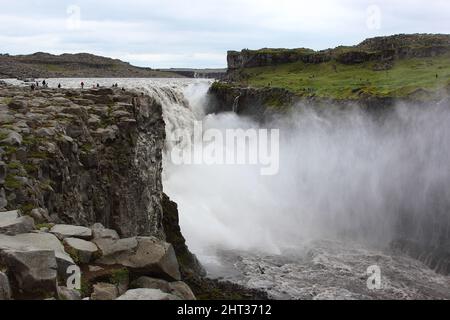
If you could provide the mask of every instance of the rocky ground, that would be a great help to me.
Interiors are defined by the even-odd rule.
[[[32,90],[26,87],[15,87],[2,84],[0,88],[0,184],[0,299],[42,299],[46,298],[69,299],[87,298],[96,300],[115,299],[195,299],[193,293],[182,280],[174,247],[166,242],[162,222],[161,149],[164,143],[164,126],[160,107],[150,98],[137,93],[111,89],[81,90]],[[77,266],[81,272],[81,286],[74,289],[68,281]],[[109,226],[117,226],[116,230],[106,228],[97,221]]]
[[[21,215],[18,211],[0,212],[1,233],[0,238],[0,299],[50,299],[73,300],[87,299],[96,300],[131,299],[136,300],[163,300],[196,299],[189,286],[182,282],[175,251],[171,245],[154,237],[142,237],[120,238],[115,230],[105,228],[100,224],[95,224],[91,228],[59,224],[35,225],[32,217]],[[77,273],[79,269],[80,281],[77,285]]]
[[[286,249],[279,255],[254,252],[218,252],[220,259],[213,264],[206,265],[211,274],[244,286],[261,290],[267,293],[271,299],[334,300],[408,299],[450,299],[450,277],[437,273],[418,260],[411,258],[396,250],[382,250],[354,243],[324,240],[307,242],[300,248]],[[370,274],[367,269],[372,266],[377,266],[380,271],[380,282],[378,287],[367,287]]]
[[[154,69],[137,67],[117,59],[108,58],[85,53],[54,55],[40,52],[29,55],[19,55],[15,56],[6,54],[0,54],[0,79],[17,78],[25,79],[30,78],[43,78],[78,77],[86,78],[93,77],[112,77],[121,78],[125,77],[160,78],[170,78],[183,77],[175,72],[152,70]]]

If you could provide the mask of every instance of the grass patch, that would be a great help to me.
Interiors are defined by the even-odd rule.
[[[284,88],[300,96],[310,97],[314,96],[339,99],[356,99],[364,95],[369,95],[381,97],[403,97],[413,93],[418,89],[435,91],[448,85],[450,78],[450,53],[441,56],[430,58],[420,58],[396,60],[391,70],[374,71],[375,62],[369,62],[353,65],[347,65],[332,61],[316,64],[298,62],[266,67],[248,68],[241,70],[242,78],[241,84],[256,87],[273,87]]]

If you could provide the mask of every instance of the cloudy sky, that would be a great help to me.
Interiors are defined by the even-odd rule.
[[[401,33],[450,33],[450,1],[446,0],[333,0],[125,0],[22,0],[18,1],[0,0],[0,53],[25,54],[42,51],[56,54],[86,52],[122,59],[137,65],[157,68],[174,67],[226,67],[226,50],[238,50],[245,48],[279,47],[324,49],[342,44],[349,45],[356,44],[368,37]]]

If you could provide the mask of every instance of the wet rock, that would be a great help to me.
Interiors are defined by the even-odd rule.
[[[119,294],[117,287],[115,285],[107,283],[98,283],[93,286],[93,292],[91,296],[91,300],[113,300],[117,298]]]
[[[81,300],[81,295],[79,291],[75,289],[70,289],[64,286],[58,286],[57,289],[58,300]]]
[[[55,256],[55,252],[50,250],[22,251],[8,250],[0,253],[0,259],[7,268],[11,278],[14,295],[18,297],[31,298],[47,298],[56,294],[57,269]]]
[[[89,263],[93,257],[98,251],[97,247],[94,243],[84,240],[76,238],[65,238],[63,243],[67,246],[67,251],[71,253],[72,255],[77,257],[78,262],[85,264]]]
[[[116,299],[119,300],[180,300],[180,298],[174,295],[167,293],[160,291],[162,290],[154,289],[131,289],[133,290],[129,290],[123,295]]]
[[[2,272],[0,272],[0,300],[9,300],[12,298],[12,294],[8,278],[6,274]]]
[[[121,265],[128,268],[131,271],[137,274],[158,276],[168,280],[181,280],[178,262],[173,248],[171,244],[161,241],[154,237],[136,237],[138,244],[135,250],[131,251],[130,250],[108,255],[103,252],[104,256],[97,261],[99,264],[112,265]]]
[[[50,232],[54,234],[59,238],[62,239],[71,237],[72,238],[78,238],[82,239],[89,240],[92,238],[92,230],[86,227],[69,225],[58,224],[54,226],[53,226]]]

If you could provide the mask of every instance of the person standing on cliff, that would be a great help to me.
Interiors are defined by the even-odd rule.
[[[59,83],[58,86],[59,89],[61,89],[61,83]]]
[[[81,87],[83,90],[84,86],[84,82],[81,82]]]

